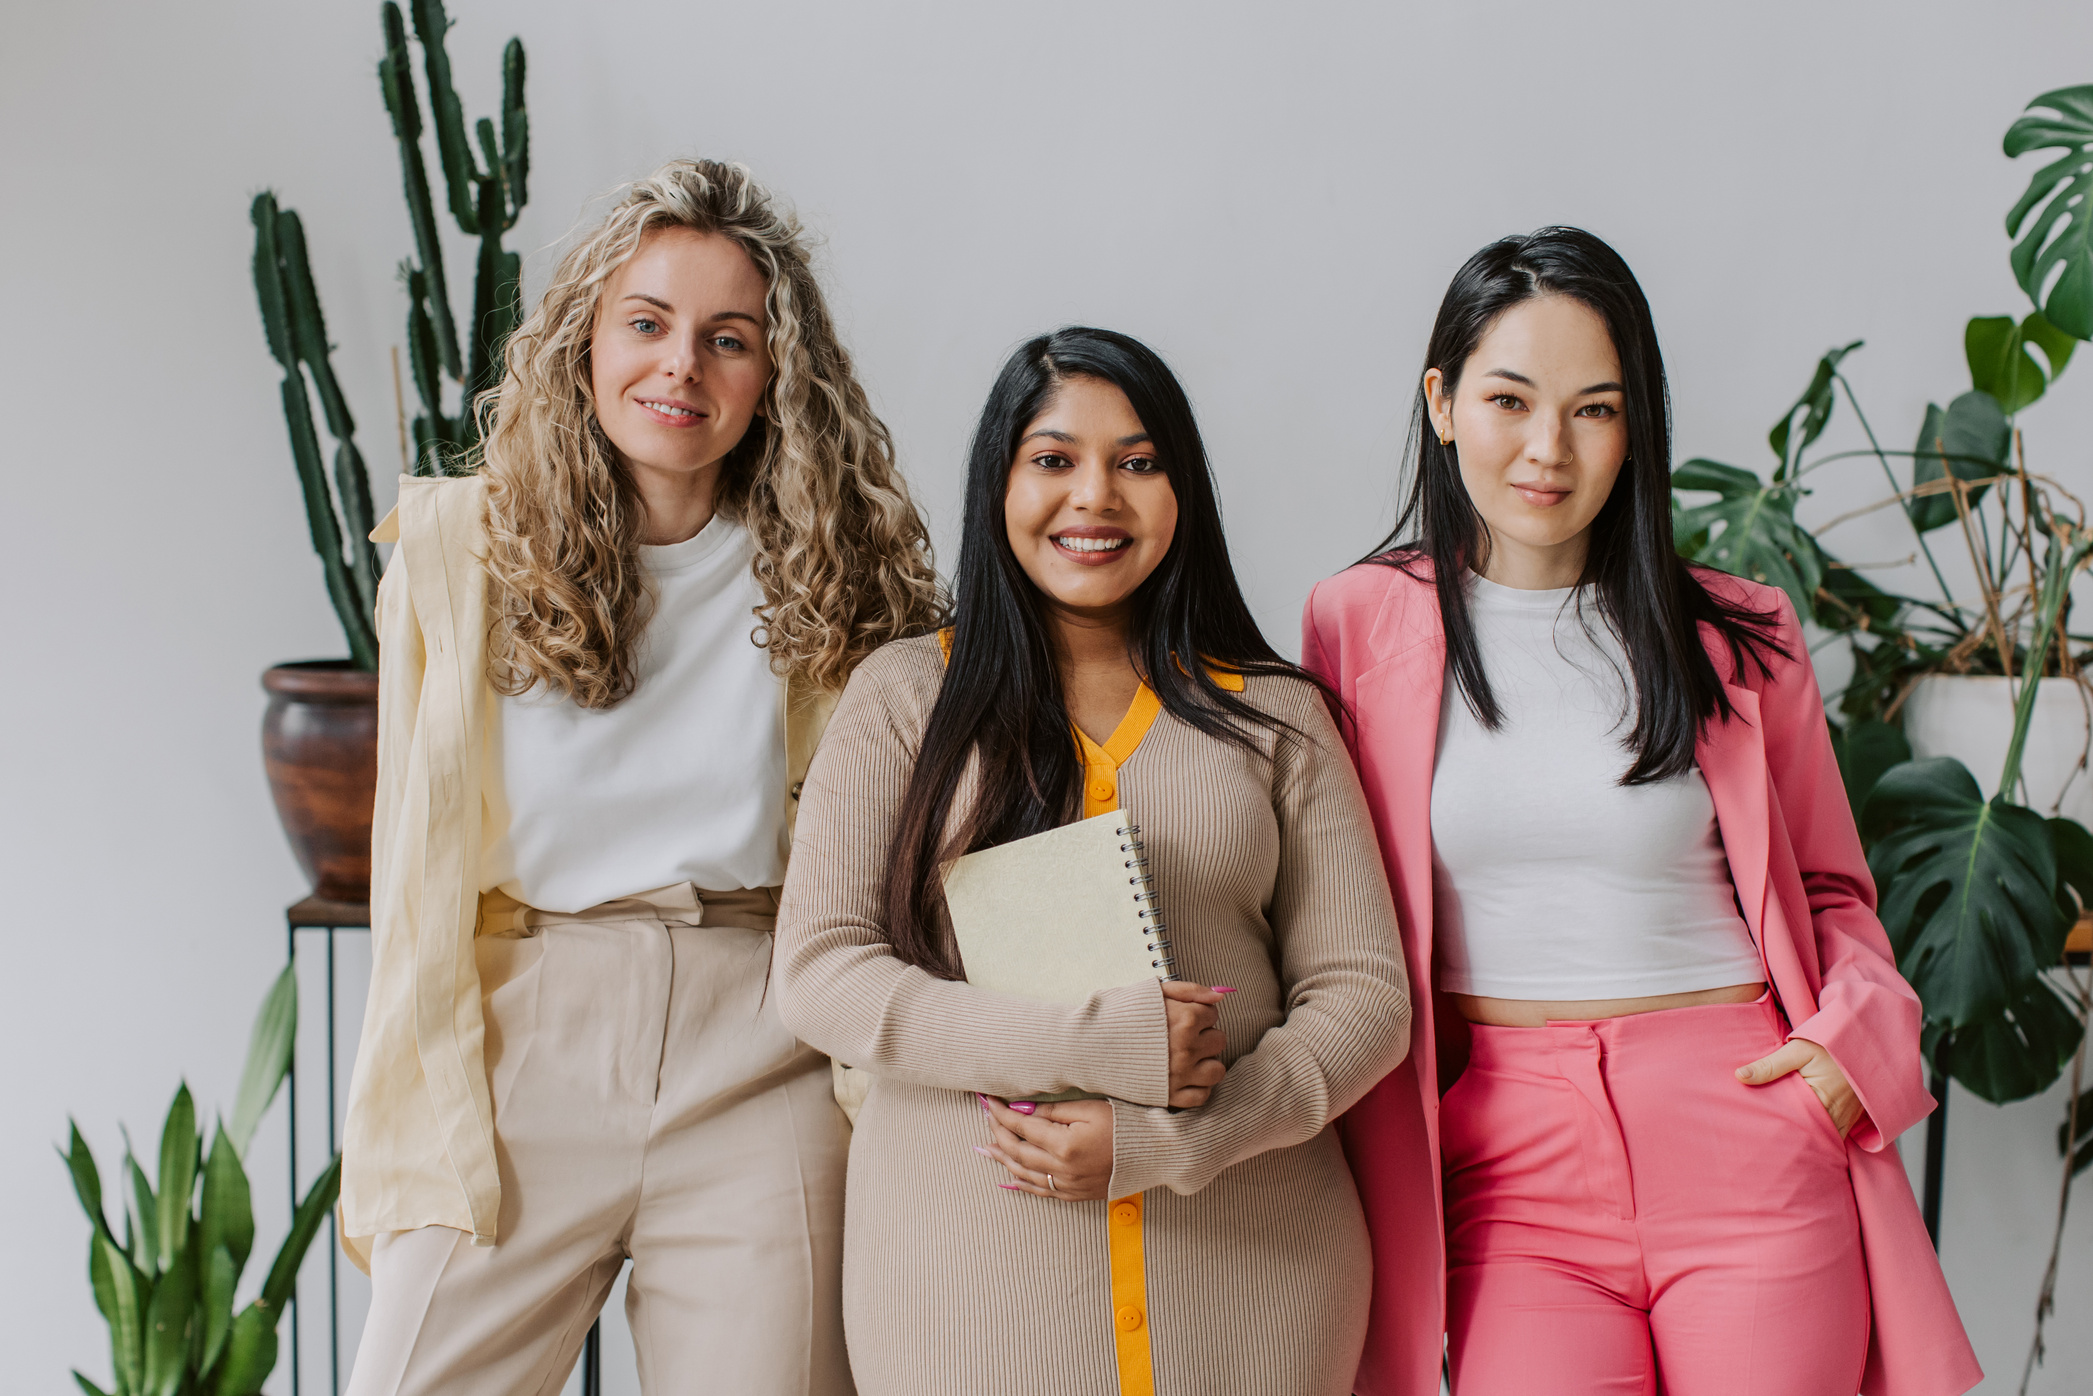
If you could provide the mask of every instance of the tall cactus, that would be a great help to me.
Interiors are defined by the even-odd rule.
[[[368,537],[374,522],[367,471],[353,440],[354,423],[332,371],[325,326],[309,266],[300,219],[294,211],[278,207],[273,194],[265,191],[254,199],[250,215],[256,231],[253,272],[269,350],[283,370],[281,397],[314,548],[321,560],[328,590],[358,669],[376,670],[378,645],[373,620],[378,574],[377,555]],[[306,384],[309,372],[330,434],[335,439],[334,492],[330,492]]]
[[[411,0],[414,38],[420,43],[448,209],[461,231],[479,240],[469,338],[461,340],[452,314],[435,209],[421,148],[422,120],[409,51],[407,27],[397,3],[387,0],[381,11],[385,48],[378,74],[401,157],[403,183],[416,245],[416,258],[402,262],[401,273],[409,301],[407,332],[410,360],[421,410],[414,419],[415,474],[446,473],[459,467],[467,449],[478,441],[483,427],[471,406],[476,395],[500,381],[500,349],[520,319],[520,256],[502,247],[502,235],[513,227],[527,199],[528,119],[524,103],[525,57],[520,40],[511,38],[503,53],[502,124],[482,117],[469,140],[462,105],[453,86],[445,41],[449,24],[441,0]],[[445,377],[460,386],[457,414],[445,412]]]
[[[504,50],[501,123],[482,118],[472,130],[484,167],[476,160],[444,44],[449,21],[440,0],[412,0],[413,34],[421,45],[449,211],[463,232],[479,239],[469,336],[461,340],[452,314],[436,215],[421,147],[422,122],[401,9],[389,0],[380,9],[386,51],[377,71],[397,142],[416,253],[399,268],[408,296],[407,345],[421,411],[413,418],[414,474],[460,472],[483,427],[471,408],[474,396],[499,382],[502,346],[521,318],[519,255],[501,246],[527,200],[529,129],[524,103],[525,59],[520,39],[511,38]],[[377,669],[377,641],[373,622],[379,567],[376,550],[369,542],[373,510],[367,471],[354,442],[354,423],[331,368],[327,338],[298,216],[265,192],[253,201],[255,283],[270,351],[285,373],[280,393],[314,547],[357,668]],[[308,374],[335,446],[331,492],[307,386]],[[445,412],[446,378],[459,388],[456,414]]]

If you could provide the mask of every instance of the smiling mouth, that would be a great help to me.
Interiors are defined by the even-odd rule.
[[[661,400],[641,399],[637,401],[639,405],[663,417],[679,423],[694,423],[702,418],[704,414],[686,406]]]
[[[1050,539],[1058,549],[1085,555],[1111,554],[1129,547],[1133,539],[1126,537],[1087,537],[1055,536]]]

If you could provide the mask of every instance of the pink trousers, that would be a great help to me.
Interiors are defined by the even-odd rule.
[[[1786,1028],[1770,999],[1535,1028],[1474,1027],[1472,1059],[1440,1107],[1448,1255],[1448,1321],[1453,1392],[1470,1396],[1855,1396],[1864,1364],[1870,1321],[1869,1295],[1844,1140],[1809,1086],[1795,1073],[1761,1087],[1744,1086],[1732,1073],[1781,1045]]]

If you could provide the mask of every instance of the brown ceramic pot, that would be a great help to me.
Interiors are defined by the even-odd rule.
[[[269,699],[263,723],[263,749],[268,777],[279,817],[300,866],[313,883],[313,897],[355,905],[368,902],[373,811],[377,764],[378,676],[340,660],[291,663],[270,668],[261,678]]]

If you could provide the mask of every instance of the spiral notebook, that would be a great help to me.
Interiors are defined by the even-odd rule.
[[[1167,930],[1157,910],[1153,880],[1138,828],[1121,809],[958,858],[945,870],[944,891],[967,981],[990,991],[1036,1000],[1079,1004],[1097,992],[1151,979],[1175,978]],[[1091,1098],[1080,1092],[1032,1100]]]

